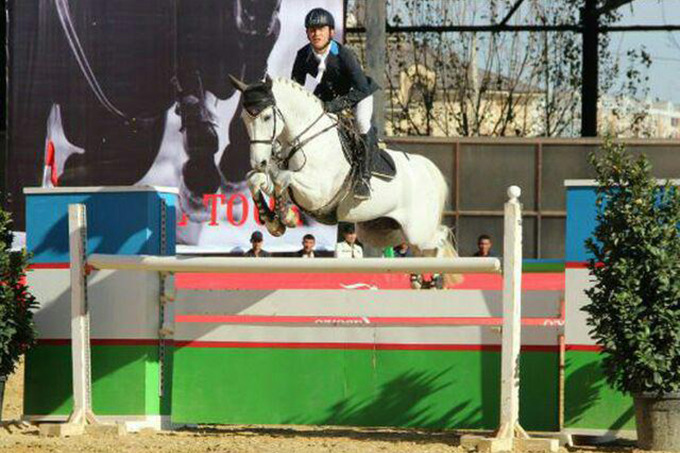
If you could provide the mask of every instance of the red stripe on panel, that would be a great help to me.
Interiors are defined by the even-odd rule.
[[[176,347],[215,348],[261,348],[284,349],[337,349],[360,350],[439,350],[462,351],[501,351],[501,344],[426,344],[362,343],[303,342],[250,342],[228,341],[178,341],[166,340],[166,344]],[[121,346],[157,345],[160,340],[146,339],[92,339],[92,345]],[[554,345],[525,345],[520,349],[527,352],[558,352],[560,346]],[[42,339],[37,342],[41,345],[68,346],[72,343],[69,339]]]
[[[177,273],[175,280],[177,289],[248,290],[311,289],[410,289],[410,277],[404,274],[251,274],[196,273]],[[564,273],[523,273],[522,286],[524,290],[549,290],[562,291],[565,287]],[[502,290],[502,276],[491,274],[465,274],[463,282],[455,287],[454,290]]]
[[[91,345],[116,346],[128,346],[151,345],[158,345],[160,339],[91,339]],[[37,344],[44,345],[62,346],[71,344],[71,339],[39,339]],[[166,340],[167,342],[172,340]]]
[[[565,348],[568,351],[577,351],[596,352],[600,352],[604,349],[601,346],[597,345],[589,345],[569,344],[571,345],[566,345]]]
[[[306,343],[294,342],[236,342],[214,341],[176,341],[174,346],[179,347],[220,348],[262,348],[285,349],[338,349],[361,350],[439,350],[462,351],[496,351],[500,352],[502,346],[498,345],[456,344],[397,344],[385,343],[381,344],[365,343],[314,343],[310,342]],[[558,352],[559,346],[555,345],[528,345],[522,347],[522,351],[533,352]]]
[[[29,269],[69,269],[70,267],[70,263],[66,262],[67,263],[34,263],[29,265]]]
[[[565,268],[572,269],[587,269],[589,263],[587,262],[566,262],[565,264]],[[602,263],[596,263],[596,267],[602,267],[605,265]]]

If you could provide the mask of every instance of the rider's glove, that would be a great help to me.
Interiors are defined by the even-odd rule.
[[[352,108],[354,104],[351,98],[347,96],[342,96],[334,99],[325,103],[324,106],[326,112],[335,114],[339,113],[344,110]]]
[[[327,102],[324,103],[324,109],[327,113],[336,114],[340,112],[344,109],[344,105],[336,99],[331,101]]]

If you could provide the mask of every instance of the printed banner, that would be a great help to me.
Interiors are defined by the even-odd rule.
[[[185,252],[236,252],[248,249],[250,234],[257,229],[264,233],[266,251],[291,251],[299,249],[303,234],[315,234],[318,249],[333,250],[337,228],[321,225],[302,215],[298,226],[279,238],[270,237],[260,222],[243,178],[250,169],[248,137],[240,117],[239,94],[227,79],[230,73],[248,82],[259,80],[268,72],[272,77],[289,77],[296,51],[306,43],[304,16],[313,7],[325,7],[336,17],[336,39],[342,40],[343,0],[9,0],[10,97],[9,144],[6,179],[17,228],[23,229],[24,187],[144,185],[178,187],[182,211],[178,213],[178,242]]]

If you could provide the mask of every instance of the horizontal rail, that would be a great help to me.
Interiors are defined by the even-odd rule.
[[[197,273],[211,272],[236,273],[418,273],[501,273],[501,261],[496,258],[409,258],[405,259],[393,258],[339,259],[263,258],[220,257],[182,257],[168,256],[91,254],[88,258],[87,265],[96,269],[141,270],[149,271]]]
[[[514,25],[500,24],[458,25],[394,25],[387,23],[385,27],[385,31],[392,34],[403,33],[495,33],[508,32],[512,33],[523,32],[561,32],[584,33],[585,29],[582,25],[570,23],[558,24],[520,24]],[[597,27],[597,32],[602,33],[629,32],[647,32],[676,31],[680,30],[680,25],[676,24],[650,25],[636,24],[634,25],[623,25],[601,26]],[[345,34],[359,34],[366,33],[366,28],[362,26],[345,28]]]
[[[468,217],[504,217],[504,210],[446,210],[442,213],[447,216],[452,216],[456,215]],[[566,218],[566,211],[554,210],[543,210],[539,211],[529,210],[522,210],[522,217],[536,217],[540,214],[541,217],[559,218]]]
[[[406,136],[390,136],[385,138],[387,145],[400,144],[443,144],[467,146],[479,145],[488,146],[535,146],[539,144],[547,147],[554,146],[573,146],[575,150],[592,151],[587,147],[600,147],[605,141],[601,138],[573,138],[551,137],[458,137]],[[633,147],[671,147],[676,148],[680,147],[680,139],[654,139],[620,138],[613,141],[617,143],[621,143]]]
[[[176,315],[175,322],[180,323],[242,324],[306,324],[318,326],[339,327],[355,327],[380,325],[417,326],[503,326],[503,317],[385,317],[321,315],[313,316],[259,315],[189,315]],[[564,326],[564,318],[539,317],[535,318],[522,318],[521,322],[523,326],[553,327],[558,328]]]

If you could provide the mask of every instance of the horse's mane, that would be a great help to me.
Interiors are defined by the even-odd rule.
[[[314,103],[320,107],[322,107],[322,103],[321,100],[308,90],[303,87],[296,82],[290,79],[281,77],[276,77],[278,78],[273,79],[273,87],[284,87],[292,89],[292,90],[305,96]]]

